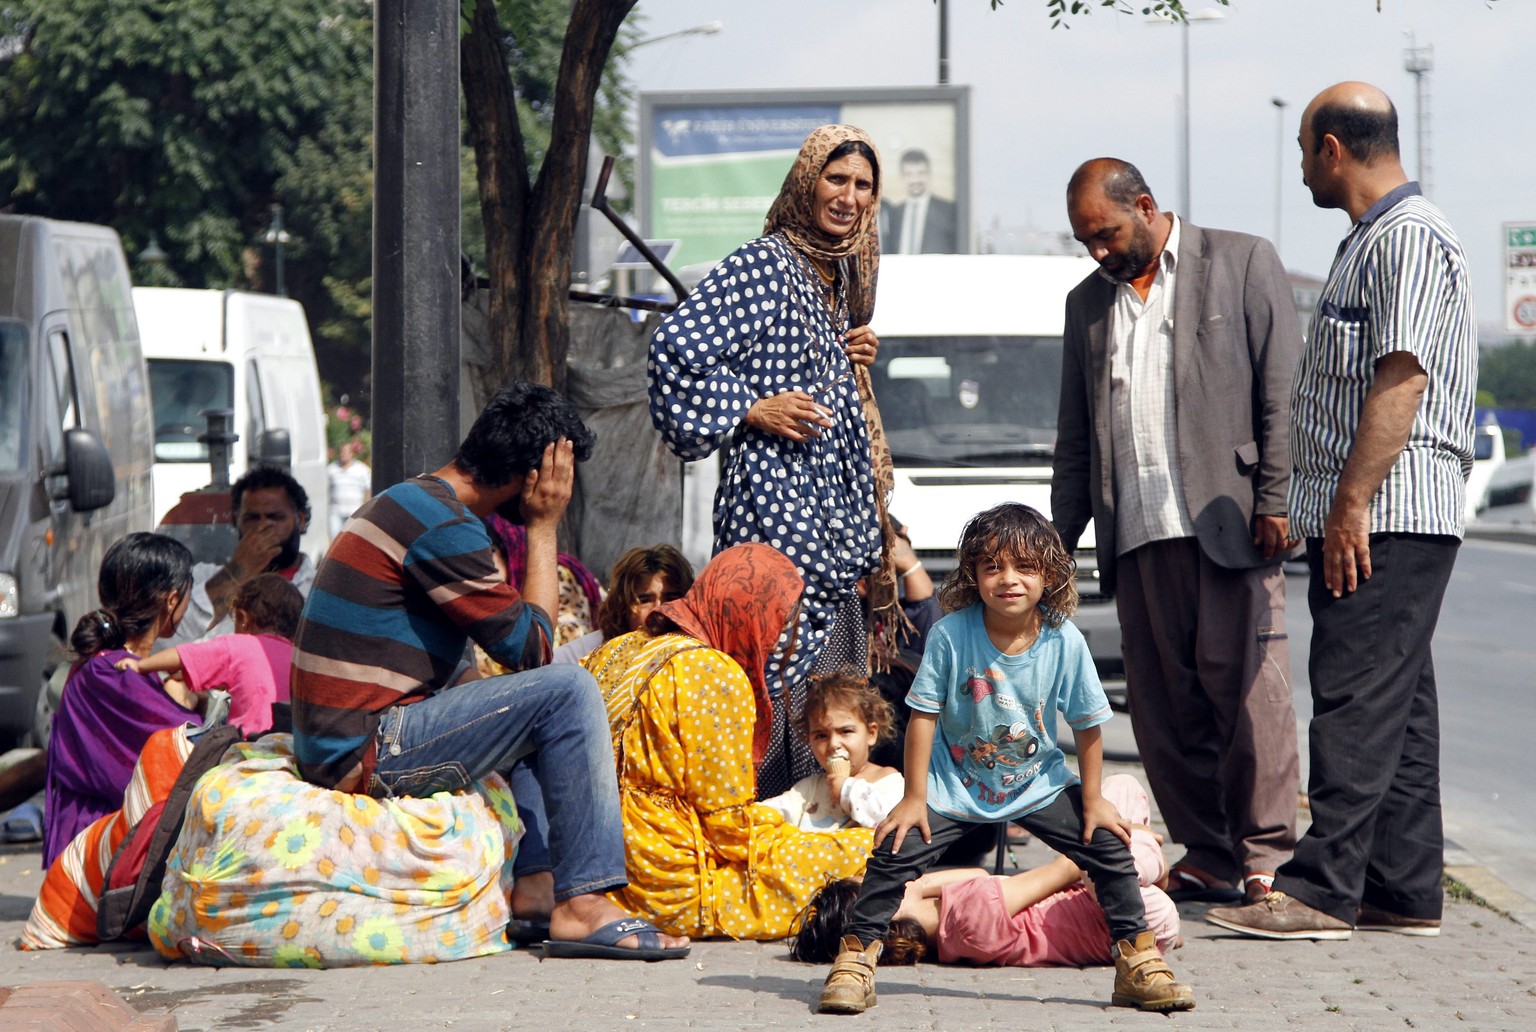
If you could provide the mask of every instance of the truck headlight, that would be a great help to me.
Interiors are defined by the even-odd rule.
[[[14,576],[7,573],[0,573],[0,618],[12,618],[18,616],[20,611],[18,584]]]

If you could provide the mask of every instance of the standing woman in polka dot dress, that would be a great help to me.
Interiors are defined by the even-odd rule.
[[[726,449],[714,510],[715,552],[748,540],[767,543],[790,557],[806,581],[794,658],[773,663],[767,674],[773,702],[771,743],[758,771],[758,797],[771,797],[818,768],[807,746],[789,732],[789,718],[803,695],[808,674],[847,667],[868,670],[870,625],[855,584],[870,576],[869,610],[879,625],[898,614],[886,506],[892,482],[889,454],[869,385],[879,341],[867,325],[873,312],[879,256],[877,219],[880,190],[879,157],[867,134],[855,127],[829,124],[809,134],[766,219],[765,234],[729,255],[661,325],[652,342],[648,369],[651,418],[675,454],[689,461]]]

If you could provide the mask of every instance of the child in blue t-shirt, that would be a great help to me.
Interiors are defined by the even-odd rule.
[[[1108,952],[1116,964],[1113,1004],[1163,1012],[1194,1007],[1191,990],[1176,981],[1147,926],[1137,873],[1129,848],[1132,827],[1100,793],[1102,758],[1100,725],[1112,716],[1083,636],[1066,618],[1076,610],[1075,565],[1053,527],[1036,509],[1010,502],[977,515],[963,529],[956,568],[940,592],[947,615],[934,626],[907,701],[912,713],[905,733],[905,796],[879,826],[857,903],[819,1001],[821,1012],[858,1013],[875,1004],[874,970],[883,937],[910,881],[920,877],[973,822],[1013,821],[1077,864],[1090,878],[1111,932]],[[1072,774],[1054,738],[1058,710],[1073,730],[1081,775]]]

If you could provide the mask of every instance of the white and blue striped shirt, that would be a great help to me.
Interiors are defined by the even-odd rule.
[[[1290,518],[1293,535],[1320,538],[1351,449],[1378,360],[1391,352],[1410,352],[1428,374],[1428,383],[1405,446],[1371,503],[1370,532],[1463,535],[1465,483],[1471,468],[1478,353],[1467,266],[1460,242],[1440,211],[1421,195],[1417,183],[1409,182],[1387,194],[1364,213],[1341,245],[1316,307],[1310,337],[1300,357],[1293,392],[1291,440],[1294,466],[1290,489]]]

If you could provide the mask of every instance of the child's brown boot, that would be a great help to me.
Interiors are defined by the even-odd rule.
[[[1194,1009],[1195,1001],[1190,988],[1177,982],[1157,946],[1154,934],[1145,930],[1134,940],[1120,940],[1115,947],[1115,977],[1112,1001],[1114,1005],[1161,1012]]]
[[[841,941],[841,949],[826,979],[820,998],[818,1010],[823,1013],[861,1013],[876,1004],[874,971],[884,944],[878,939],[865,948],[856,936],[844,936]]]

